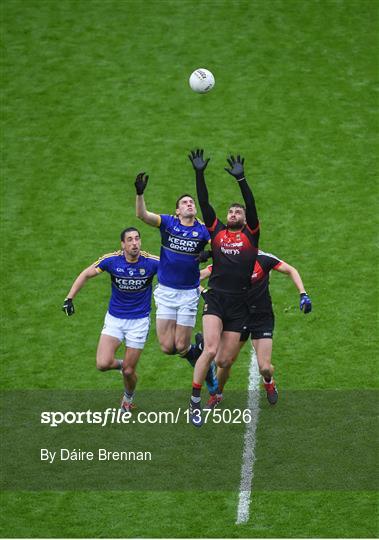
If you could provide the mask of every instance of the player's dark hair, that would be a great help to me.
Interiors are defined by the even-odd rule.
[[[190,194],[186,193],[182,195],[177,199],[176,204],[176,210],[179,206],[179,204],[182,198],[183,199],[185,197],[189,197],[193,200],[195,200],[193,196]]]
[[[140,232],[137,228],[133,227],[129,227],[127,228],[126,228],[121,232],[120,237],[121,241],[124,241],[125,237],[125,234],[129,232],[136,231],[140,237]]]
[[[232,208],[239,208],[243,209],[246,214],[246,207],[244,205],[240,205],[242,204],[235,202],[237,203],[233,203],[229,206],[228,210],[230,210]]]

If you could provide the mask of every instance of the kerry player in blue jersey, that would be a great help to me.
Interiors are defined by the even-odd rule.
[[[204,224],[197,220],[196,215],[197,211],[194,200],[190,194],[183,194],[176,202],[175,215],[156,214],[147,210],[145,205],[144,194],[149,177],[144,173],[139,173],[135,181],[136,193],[136,216],[149,225],[159,228],[161,239],[160,261],[158,269],[158,285],[153,293],[157,308],[157,319],[156,326],[159,343],[163,352],[170,355],[177,354],[185,358],[194,366],[201,352],[198,341],[196,345],[191,345],[191,333],[195,325],[200,292],[199,293],[200,276],[198,256],[210,240],[210,235]],[[213,395],[217,390],[217,382],[215,364],[209,366],[206,376],[206,382],[209,390]]]
[[[89,279],[95,277],[104,272],[109,273],[111,278],[111,296],[97,350],[96,365],[99,370],[122,369],[125,389],[121,405],[122,410],[131,410],[133,403],[134,393],[137,381],[136,366],[148,335],[150,322],[149,317],[151,310],[152,284],[153,279],[158,270],[159,258],[141,250],[141,240],[139,231],[134,226],[121,231],[121,250],[102,256],[94,263],[81,272],[74,282],[64,302],[63,310],[69,317],[75,313],[73,299]],[[116,360],[115,355],[122,341],[126,346],[124,360]]]

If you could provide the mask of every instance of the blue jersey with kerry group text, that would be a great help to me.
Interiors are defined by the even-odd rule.
[[[192,289],[199,286],[199,262],[195,259],[198,255],[205,247],[210,239],[210,235],[205,226],[196,219],[193,226],[188,226],[182,225],[178,217],[169,215],[160,215],[161,221],[159,226],[160,230],[162,243],[160,255],[160,262],[158,270],[158,282],[165,286],[177,289]]]
[[[102,256],[94,265],[100,271],[105,271],[109,273],[111,277],[111,285],[112,291],[108,309],[109,313],[116,318],[125,319],[137,319],[147,317],[151,310],[152,283],[154,275],[158,272],[159,258],[142,251],[137,261],[133,263],[127,261],[122,250]]]

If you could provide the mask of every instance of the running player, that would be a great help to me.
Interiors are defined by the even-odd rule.
[[[151,309],[152,281],[158,269],[159,258],[141,250],[141,240],[139,231],[132,226],[121,231],[121,250],[103,256],[80,273],[74,282],[63,304],[63,310],[69,317],[75,313],[73,299],[89,279],[97,276],[105,271],[111,275],[111,296],[97,350],[96,363],[97,369],[104,371],[115,369],[122,369],[125,389],[120,408],[125,412],[131,409],[133,405],[134,394],[137,381],[136,367],[148,335],[150,321],[149,317]],[[124,340],[126,347],[124,360],[117,360],[115,356],[117,349]]]
[[[305,314],[310,313],[312,309],[312,303],[306,292],[300,275],[297,269],[274,255],[259,250],[251,279],[252,283],[252,288],[249,293],[250,316],[246,328],[241,334],[240,348],[244,346],[250,335],[256,354],[259,368],[269,403],[273,405],[278,401],[278,394],[275,382],[273,378],[274,367],[271,362],[272,352],[272,344],[275,320],[269,288],[269,280],[271,269],[287,275],[291,278],[300,295],[299,309]],[[207,406],[213,409],[222,399],[222,392],[229,376],[232,365],[238,354],[233,357],[226,357],[220,349],[216,356],[217,371],[220,393],[210,397]],[[211,275],[212,264],[201,271],[201,280],[205,279]]]
[[[198,256],[210,240],[210,235],[205,226],[196,219],[196,205],[191,195],[187,194],[180,196],[176,202],[175,215],[156,214],[147,210],[144,198],[144,194],[149,178],[145,173],[139,173],[136,178],[135,184],[136,192],[136,216],[149,225],[159,228],[161,237],[160,263],[158,269],[158,284],[154,291],[154,297],[157,308],[156,317],[156,328],[158,340],[162,351],[167,355],[178,355],[187,359],[193,367],[201,353],[201,335],[196,336],[196,345],[191,345],[191,334],[195,325],[200,292],[199,291],[200,276]],[[209,391],[214,395],[217,391],[217,381],[215,364],[208,366],[206,380]]]
[[[224,169],[237,180],[246,206],[236,203],[229,206],[226,226],[217,218],[214,210],[210,204],[204,176],[204,171],[209,161],[203,157],[203,150],[191,151],[189,158],[195,170],[197,193],[205,224],[210,232],[213,257],[213,268],[209,283],[210,289],[205,293],[205,302],[203,312],[204,349],[196,364],[194,372],[192,393],[190,401],[190,417],[193,424],[197,426],[202,425],[200,398],[201,389],[207,371],[219,348],[228,357],[234,357],[239,349],[240,335],[249,315],[246,299],[248,292],[251,288],[251,278],[258,250],[259,224],[254,198],[244,174],[244,159],[239,156],[235,159],[232,155],[228,160],[229,168]]]

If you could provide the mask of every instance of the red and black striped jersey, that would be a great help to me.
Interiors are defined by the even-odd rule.
[[[211,243],[213,258],[213,269],[209,281],[209,287],[227,293],[242,293],[249,290],[252,286],[251,277],[253,272],[258,250],[259,230],[259,225],[253,230],[246,224],[241,231],[230,231],[217,217],[212,226],[208,228],[211,238]]]
[[[252,287],[248,294],[250,310],[263,312],[272,310],[272,303],[269,288],[269,278],[271,270],[276,269],[282,264],[282,261],[273,254],[262,252],[264,251],[259,250],[253,273],[251,277],[252,283]]]
[[[251,287],[247,294],[248,301],[251,309],[255,311],[271,311],[272,307],[272,303],[269,288],[269,276],[272,269],[276,270],[284,262],[274,255],[259,250],[257,256],[251,276]],[[210,265],[206,268],[213,273],[214,265]]]

